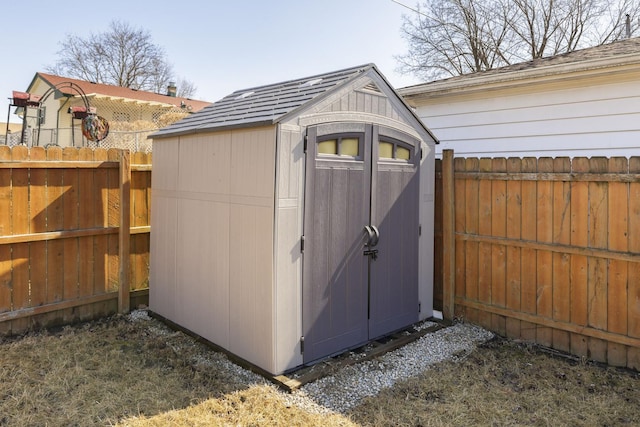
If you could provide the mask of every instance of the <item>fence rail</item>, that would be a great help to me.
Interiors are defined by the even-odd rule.
[[[527,340],[613,365],[640,368],[640,158],[492,158],[454,158],[452,151],[446,151],[437,167],[436,190],[436,297],[446,317],[461,316],[503,335]]]
[[[97,317],[117,311],[128,311],[131,296],[136,302],[145,300],[148,289],[150,179],[150,154],[103,149],[43,147],[0,146],[0,333],[18,333],[35,326],[47,326]]]

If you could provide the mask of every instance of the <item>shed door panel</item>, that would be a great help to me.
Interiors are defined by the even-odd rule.
[[[310,362],[357,346],[406,326],[418,320],[418,142],[376,126],[360,124],[331,124],[310,128],[308,134],[305,206],[305,243],[303,273],[303,303],[304,363]],[[374,226],[380,231],[379,243],[374,247],[368,247],[369,236],[364,231],[366,226]],[[377,251],[376,257],[365,255],[371,250]],[[380,150],[379,141],[385,145]]]
[[[419,222],[418,212],[419,192],[419,141],[383,128],[374,127],[372,156],[374,163],[372,182],[371,222],[379,229],[380,238],[376,248],[378,252],[376,260],[371,261],[369,338],[373,339],[397,330],[418,321],[419,317],[418,296],[418,256]]]
[[[308,362],[368,341],[367,310],[367,263],[362,254],[365,241],[362,231],[369,220],[370,167],[364,161],[364,152],[357,156],[342,156],[318,153],[318,145],[322,151],[330,151],[330,143],[335,135],[336,144],[343,142],[338,138],[343,135],[352,139],[346,142],[351,145],[353,137],[359,140],[360,149],[364,151],[365,126],[320,127],[320,141],[316,139],[318,128],[310,128],[308,137],[305,215],[305,236],[309,236],[304,252],[303,326],[305,339],[304,360]]]

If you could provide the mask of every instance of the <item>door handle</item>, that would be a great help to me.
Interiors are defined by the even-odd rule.
[[[363,228],[367,234],[368,239],[366,245],[366,246],[371,247],[375,247],[378,243],[380,235],[379,236],[379,231],[376,226],[371,225],[367,225]]]
[[[372,225],[371,227],[374,233],[374,235],[373,239],[370,244],[371,247],[375,247],[378,243],[379,241],[380,235],[379,231],[377,227]]]
[[[375,237],[375,233],[371,226],[367,225],[364,228],[364,230],[367,234],[368,239],[367,240],[366,246],[370,247],[372,246],[372,242]]]

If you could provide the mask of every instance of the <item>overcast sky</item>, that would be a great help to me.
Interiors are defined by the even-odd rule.
[[[198,89],[194,98],[210,101],[215,101],[236,90],[298,78],[372,62],[376,65],[395,88],[420,83],[413,77],[396,73],[397,64],[394,56],[406,52],[406,44],[400,33],[402,15],[413,12],[390,0],[262,0],[244,1],[196,0],[176,2],[169,6],[157,1],[139,0],[111,0],[107,2],[80,2],[62,3],[36,0],[29,2],[4,2],[1,30],[5,37],[0,46],[0,93],[5,105],[0,122],[6,121],[8,102],[13,90],[25,91],[35,73],[56,62],[58,49],[66,34],[85,36],[106,31],[112,20],[122,20],[134,27],[148,30],[154,42],[164,48],[177,76],[193,82]],[[413,6],[416,0],[406,0],[405,4]],[[12,113],[12,121],[18,121]]]

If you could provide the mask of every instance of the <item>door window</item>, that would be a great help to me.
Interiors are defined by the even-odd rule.
[[[352,134],[343,134],[341,135],[330,135],[318,140],[317,145],[317,152],[319,156],[333,155],[335,156],[348,157],[361,160],[363,147],[362,148],[363,140],[362,135]]]
[[[381,139],[378,143],[378,148],[379,158],[387,160],[387,159],[402,160],[407,161],[411,160],[411,150],[408,145],[400,141],[392,140],[391,139],[385,140]]]

